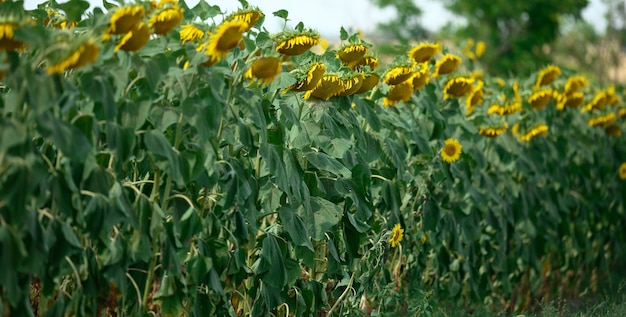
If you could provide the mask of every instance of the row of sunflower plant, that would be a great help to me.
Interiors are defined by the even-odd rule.
[[[326,48],[317,32],[300,24],[272,35],[263,26],[265,13],[241,0],[241,9],[228,13],[201,0],[193,9],[175,0],[110,4],[86,13],[87,2],[72,0],[62,5],[52,1],[26,11],[21,1],[0,1],[0,303],[0,316],[132,315],[309,316],[427,314],[435,309],[432,295],[457,301],[480,301],[497,309],[524,310],[555,295],[578,296],[598,291],[599,281],[624,261],[626,152],[621,134],[626,114],[622,87],[600,87],[582,76],[551,64],[530,76],[499,78],[481,74],[478,61],[485,50],[483,42],[469,41],[459,56],[437,43],[416,44],[382,68],[372,44],[342,29],[337,48]],[[280,10],[272,14],[287,21],[288,12]]]

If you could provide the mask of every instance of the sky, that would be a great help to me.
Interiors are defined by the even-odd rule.
[[[288,11],[290,21],[287,25],[292,27],[302,21],[306,27],[317,30],[323,37],[331,39],[339,37],[339,31],[342,26],[349,31],[360,31],[367,33],[375,29],[377,23],[386,21],[395,15],[395,10],[389,8],[382,10],[371,4],[370,0],[323,0],[301,1],[267,0],[248,0],[249,4],[260,8],[267,15],[263,26],[271,32],[279,32],[282,27],[282,20],[273,16],[272,12],[283,9]],[[422,9],[422,25],[429,30],[435,31],[449,22],[456,23],[462,23],[459,19],[445,9],[441,1],[433,0],[414,0],[418,7]],[[606,26],[604,16],[606,9],[601,0],[589,0],[590,4],[583,12],[583,17],[595,26],[598,31],[602,32]],[[238,0],[204,0],[213,5],[218,5],[223,11],[232,12],[241,6]],[[43,0],[25,0],[25,8],[30,9],[34,8]],[[189,7],[196,5],[199,0],[185,0]],[[87,0],[94,6],[101,6],[101,0]]]

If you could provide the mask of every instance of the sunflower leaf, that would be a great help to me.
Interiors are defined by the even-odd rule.
[[[288,11],[286,10],[283,9],[273,12],[273,15],[280,18],[287,20],[288,15]]]

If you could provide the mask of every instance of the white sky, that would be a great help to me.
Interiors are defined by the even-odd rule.
[[[386,21],[395,15],[394,9],[379,10],[368,0],[323,0],[301,1],[267,0],[248,0],[249,4],[260,8],[266,15],[264,26],[271,32],[279,32],[282,26],[282,20],[273,16],[272,12],[282,9],[289,11],[290,26],[295,26],[298,22],[302,21],[306,27],[317,30],[325,38],[338,38],[341,26],[353,31],[360,30],[366,33],[375,29],[377,23]],[[432,31],[436,30],[449,22],[458,23],[459,19],[444,8],[441,1],[433,0],[414,0],[418,7],[422,8],[423,14],[421,23],[428,29]],[[590,0],[590,4],[583,12],[583,16],[586,20],[595,25],[598,31],[604,31],[606,24],[604,17],[605,7],[601,0]],[[237,0],[206,0],[210,5],[217,5],[224,11],[231,12],[239,8],[240,4]],[[37,4],[44,2],[43,0],[25,0],[25,8],[30,9],[35,8]],[[195,6],[199,0],[185,0],[189,7]],[[87,0],[94,6],[101,6],[101,0]]]

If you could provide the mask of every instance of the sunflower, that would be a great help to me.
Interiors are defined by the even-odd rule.
[[[486,49],[486,43],[483,41],[479,41],[476,43],[475,50],[475,54],[476,58],[479,58],[485,53]]]
[[[145,11],[144,7],[141,5],[133,5],[131,6],[119,7],[113,11],[110,19],[108,32],[111,34],[125,34],[131,30],[140,22],[144,15]]]
[[[363,80],[363,82],[361,86],[355,93],[355,94],[359,94],[367,92],[377,86],[380,80],[380,76],[373,72],[371,72],[366,74]]]
[[[307,91],[313,89],[319,83],[323,76],[327,68],[325,64],[317,62],[318,63],[313,63],[308,67],[303,79],[299,81],[288,89],[299,92],[303,91]]]
[[[617,118],[617,117],[613,112],[609,112],[609,113],[602,115],[596,116],[589,119],[588,120],[588,125],[594,127],[592,126],[597,126],[606,127],[612,124]]]
[[[598,110],[603,109],[608,103],[609,98],[606,91],[599,91],[594,97],[591,102],[584,107],[583,111],[587,111]]]
[[[614,106],[620,103],[621,102],[621,98],[615,93],[615,87],[616,86],[612,85],[606,90],[607,100],[607,105]]]
[[[280,74],[282,66],[281,59],[274,57],[261,57],[253,62],[245,74],[245,78],[252,78],[260,82],[261,86],[267,86]]]
[[[341,96],[349,96],[355,94],[361,87],[364,81],[364,77],[363,74],[359,73],[352,73],[354,74],[344,76],[342,79],[344,88],[344,90],[337,95]]]
[[[621,137],[621,130],[619,126],[613,124],[607,127],[605,127],[605,133],[608,135],[612,135],[617,137]]]
[[[334,96],[336,96],[344,90],[343,82],[338,74],[325,74],[320,81],[316,87],[310,90],[305,93],[304,98],[307,99],[311,96],[320,99],[328,99]]]
[[[57,63],[47,66],[47,72],[51,74],[57,73],[59,74],[66,70],[79,68],[89,63],[93,63],[97,59],[98,53],[98,48],[93,40],[87,40],[82,43],[76,47],[72,50],[68,50],[64,56]]]
[[[125,35],[120,40],[115,47],[115,51],[121,50],[129,52],[135,52],[140,50],[149,41],[150,35],[150,30],[146,24],[142,22],[135,26],[135,28],[130,31]]]
[[[472,85],[475,80],[470,77],[455,77],[448,80],[444,86],[443,91],[444,95],[444,99],[454,98],[458,98],[462,97],[466,95],[471,91],[473,87]]]
[[[564,95],[566,94],[561,94],[555,91],[553,97],[557,104],[557,110],[563,110],[565,106],[575,108],[583,104],[584,100],[584,94],[581,92],[574,92],[570,94]]]
[[[149,23],[149,27],[152,28],[154,33],[162,35],[169,32],[181,22],[183,18],[183,12],[185,11],[177,6],[171,6],[164,9],[155,14],[150,18]]]
[[[226,20],[229,20],[245,22],[247,26],[246,32],[256,25],[256,24],[264,15],[258,8],[252,7],[246,9],[240,10],[236,12],[229,16]]]
[[[320,37],[318,33],[313,31],[305,31],[307,32],[293,33],[287,32],[279,34],[275,39],[276,43],[276,50],[278,53],[290,56],[300,55],[309,50],[310,48],[319,43]]]
[[[401,241],[403,237],[404,229],[401,228],[400,224],[396,224],[393,228],[391,232],[391,235],[389,239],[389,243],[390,243],[392,248],[395,248]]]
[[[625,162],[621,164],[619,168],[619,175],[620,179],[625,180],[626,178],[626,162]]]
[[[421,68],[413,74],[412,78],[412,82],[414,90],[416,91],[422,88],[429,82],[430,78],[429,70],[428,69],[427,65],[423,64]]]
[[[479,134],[483,136],[492,138],[496,137],[500,135],[506,131],[508,127],[506,123],[502,124],[504,125],[486,125],[488,126],[479,127],[478,132]]]
[[[349,43],[351,44],[344,45],[340,48],[337,54],[337,58],[339,58],[345,65],[349,65],[353,63],[359,62],[368,52],[368,47],[363,44],[359,43]]]
[[[390,85],[396,85],[401,83],[405,81],[413,76],[413,69],[412,65],[401,64],[389,68],[384,75],[384,82]]]
[[[618,116],[621,118],[626,118],[626,108],[622,108],[618,109]]]
[[[406,81],[396,85],[391,85],[386,97],[383,100],[383,106],[387,107],[395,105],[398,101],[408,101],[412,95],[413,89],[412,81]]]
[[[440,154],[442,158],[445,162],[450,163],[457,161],[459,159],[462,152],[462,146],[458,140],[453,138],[449,138],[444,141],[444,146],[441,151]]]
[[[182,26],[180,31],[179,32],[181,42],[184,44],[184,43],[193,41],[200,40],[205,36],[206,32],[199,28],[191,24],[187,24]]]
[[[571,94],[578,91],[584,87],[588,85],[588,83],[587,79],[583,76],[572,76],[570,77],[569,77],[565,85],[564,89],[564,93],[567,94]]]
[[[544,124],[540,124],[535,126],[530,129],[525,133],[518,136],[518,140],[524,142],[528,142],[532,139],[539,136],[547,136],[548,130],[549,129],[547,125]]]
[[[23,48],[24,44],[19,41],[14,39],[14,32],[18,27],[18,23],[6,22],[4,23],[0,23],[0,51],[10,51]]]
[[[461,62],[461,58],[455,55],[451,54],[445,54],[442,59],[437,62],[435,66],[435,72],[433,76],[435,78],[445,74],[448,74],[453,72],[457,69]]]
[[[561,73],[560,67],[552,65],[549,65],[541,70],[537,76],[537,77],[534,88],[537,89],[541,87],[542,86],[550,85]]]
[[[366,66],[371,70],[375,69],[379,66],[379,62],[377,58],[369,55],[365,55],[359,60],[353,63],[348,64],[348,66],[352,69],[361,69]]]
[[[422,63],[430,61],[437,52],[441,50],[441,46],[440,43],[433,43],[435,44],[428,43],[424,43],[418,45],[414,47],[408,52],[408,56],[416,62],[414,63]]]
[[[497,104],[494,104],[488,108],[487,113],[488,114],[497,114],[506,116],[517,112],[520,112],[522,108],[522,104],[519,102],[514,102],[508,103],[502,106]]]
[[[210,35],[208,41],[198,47],[197,52],[204,51],[205,55],[209,56],[209,62],[214,63],[222,59],[235,47],[236,47],[243,37],[243,34],[247,28],[247,23],[240,21],[234,21],[225,21],[218,26],[215,32]]]
[[[474,86],[469,94],[466,99],[466,115],[469,115],[474,111],[475,107],[483,102],[483,100],[485,92],[483,88],[484,84],[482,80],[479,80],[475,86]]]
[[[545,89],[547,90],[542,90],[534,92],[527,100],[530,105],[531,105],[532,109],[536,109],[535,110],[544,108],[552,98],[554,92],[550,89]]]

